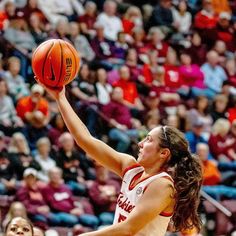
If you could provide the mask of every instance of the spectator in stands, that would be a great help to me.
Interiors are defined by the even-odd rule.
[[[83,161],[82,156],[76,149],[75,145],[74,140],[71,134],[67,132],[65,132],[59,137],[60,148],[57,153],[57,158],[56,158],[58,166],[62,169],[63,173],[63,178],[65,182],[70,188],[75,195],[79,195],[82,196],[86,194],[86,192],[85,173],[81,167],[82,165],[87,163],[82,163]]]
[[[190,149],[192,153],[196,153],[196,148],[198,143],[207,143],[207,141],[203,135],[202,134],[203,129],[204,125],[204,123],[199,119],[200,120],[195,120],[195,121],[192,125],[192,129],[186,132],[185,135],[185,136],[189,143]]]
[[[70,39],[72,43],[73,43],[81,58],[86,61],[91,61],[95,58],[95,54],[89,43],[87,39],[84,35],[80,34],[79,26],[77,22],[70,22],[69,25],[70,31],[69,29]]]
[[[172,49],[168,50],[166,57],[166,60],[164,64],[165,74],[165,85],[170,88],[176,91],[182,87],[183,85],[183,81],[179,72],[179,70],[178,59],[176,50]]]
[[[196,153],[200,159],[202,163],[203,169],[203,185],[208,185],[206,186],[212,185],[216,185],[220,183],[221,179],[221,174],[217,166],[217,162],[213,160],[209,160],[209,148],[207,144],[205,143],[198,143],[196,147]]]
[[[132,39],[131,43],[132,47],[134,47],[140,56],[144,54],[145,56],[145,54],[148,50],[148,48],[145,41],[145,37],[146,37],[144,29],[140,27],[136,27],[138,28],[134,28],[132,34]]]
[[[149,43],[147,44],[147,48],[150,50],[155,50],[157,51],[158,59],[158,63],[163,64],[165,61],[169,47],[168,43],[164,41],[165,35],[160,29],[161,28],[157,27],[153,26],[155,27],[150,28],[148,32],[147,39]]]
[[[122,23],[119,17],[116,16],[117,4],[115,1],[110,0],[106,0],[104,3],[103,8],[103,12],[98,15],[97,19],[97,23],[103,26],[104,28],[104,36],[108,39],[114,41],[116,41],[118,32],[124,31],[123,30],[123,28]]]
[[[156,91],[151,90],[145,99],[145,111],[150,114],[145,117],[146,118],[147,118],[146,122],[148,122],[149,119],[148,119],[150,115],[150,120],[156,113],[157,115],[157,117],[156,118],[159,124],[159,122],[161,117],[160,114],[160,97]],[[150,127],[147,129],[150,130]],[[153,126],[155,123],[154,121],[154,123]]]
[[[16,57],[10,57],[8,60],[8,71],[5,72],[4,77],[4,78],[6,81],[10,96],[13,98],[14,103],[21,98],[25,96],[29,95],[29,90],[24,82],[25,78],[20,75],[19,74],[21,66],[21,60]]]
[[[203,88],[204,87],[203,83],[204,75],[200,68],[197,64],[193,64],[192,61],[191,56],[188,54],[184,52],[180,55],[180,62],[181,64],[179,68],[179,73],[183,83],[183,85],[187,86],[190,90],[191,87]]]
[[[142,70],[143,77],[144,81],[143,81],[147,87],[151,87],[152,83],[154,80],[157,73],[158,65],[158,55],[157,51],[153,50],[149,50],[147,53],[147,57],[143,59],[144,64]]]
[[[95,69],[98,67],[102,67],[106,69],[107,70],[111,70],[113,67],[112,62],[108,61],[113,57],[113,52],[114,42],[113,42],[106,37],[104,33],[104,28],[103,24],[100,23],[102,22],[96,22],[94,26],[94,27],[96,31],[96,35],[90,42],[92,48],[95,53],[96,57],[96,59],[94,63],[91,65],[94,65]]]
[[[193,88],[192,91],[194,96],[199,95],[204,95],[208,97],[209,99],[213,99],[216,94],[221,92],[222,85],[223,83],[227,78],[226,74],[223,68],[219,65],[218,66],[219,60],[219,56],[217,52],[212,50],[207,53],[207,62],[202,65],[201,69],[204,74],[204,84],[206,88],[204,89]]]
[[[134,6],[132,5],[128,7],[125,13],[122,18],[122,23],[124,31],[124,33],[131,35],[132,33],[134,28],[143,28],[143,17],[139,8],[136,6]]]
[[[214,9],[212,5],[212,1],[210,0],[203,0],[202,6],[202,10],[198,11],[194,18],[194,26],[198,31],[200,34],[202,38],[204,43],[205,43],[210,47],[215,40],[216,36],[216,32],[215,29],[217,22],[217,17],[214,11]]]
[[[180,0],[177,6],[177,9],[175,8],[172,9],[173,18],[178,32],[184,34],[188,34],[192,23],[192,15],[187,10],[187,2],[183,0]]]
[[[102,166],[98,165],[97,164],[95,168],[96,170],[96,180],[93,181],[89,188],[89,196],[94,207],[96,215],[98,216],[100,223],[100,225],[104,226],[105,225],[111,225],[113,222],[115,208],[118,195],[120,187],[120,183],[117,181],[111,178],[109,174],[110,172]]]
[[[223,198],[225,199],[226,198],[230,199],[231,198],[236,199],[236,190],[234,187],[228,186],[223,185],[222,178],[223,180],[222,176],[217,167],[217,163],[215,161],[211,160],[208,159],[209,155],[209,150],[208,145],[203,143],[199,143],[197,146],[197,154],[201,160],[202,161],[203,171],[203,185],[202,190],[204,191],[211,196],[219,201]]]
[[[134,82],[137,82],[141,80],[139,77],[143,76],[141,74],[142,69],[141,65],[138,64],[138,55],[137,51],[133,48],[129,48],[127,51],[125,58],[125,65],[129,68],[130,74],[130,80]]]
[[[71,92],[73,96],[74,96],[76,101],[95,103],[97,102],[97,99],[93,83],[91,76],[90,68],[88,63],[82,63],[82,65],[81,65],[78,78],[72,81],[71,86]]]
[[[192,59],[192,63],[200,66],[205,63],[205,59],[207,51],[206,45],[202,43],[202,39],[200,35],[197,31],[194,31],[191,37],[190,42],[190,47],[185,49],[185,51],[189,54]]]
[[[193,124],[196,120],[201,120],[203,123],[203,133],[207,135],[211,132],[211,128],[213,123],[213,120],[210,114],[210,105],[209,101],[206,96],[197,96],[195,99],[194,104],[195,102],[194,107],[189,110],[188,109],[187,115],[188,123],[190,128],[192,128]]]
[[[36,15],[39,19],[40,22],[43,23],[47,24],[48,23],[46,19],[46,18],[43,13],[39,8],[38,0],[27,0],[27,4],[25,6],[22,10],[24,14],[26,21],[27,19],[28,25],[30,22],[31,15]]]
[[[48,137],[50,141],[53,146],[53,148],[58,148],[59,146],[59,138],[67,129],[65,125],[64,121],[61,116],[60,113],[56,113],[52,118],[50,122],[50,126],[48,130]]]
[[[227,50],[226,44],[225,42],[221,40],[217,40],[214,45],[213,50],[214,50],[218,53],[219,57],[219,65],[223,67],[225,66],[226,60],[230,58],[234,58],[234,54],[231,52]]]
[[[35,42],[37,45],[43,42],[48,38],[48,33],[47,35],[46,29],[44,25],[45,24],[42,24],[40,17],[37,13],[33,13],[30,15],[29,22],[29,29],[33,37]]]
[[[36,144],[37,149],[35,157],[34,157],[35,159],[39,164],[41,168],[39,172],[38,170],[38,176],[37,174],[38,179],[43,181],[44,182],[49,182],[48,175],[49,170],[56,166],[56,162],[51,158],[50,154],[51,148],[51,144],[48,138],[47,137],[43,137],[39,139],[38,140]]]
[[[236,63],[235,59],[231,58],[230,58],[226,60],[225,67],[226,72],[228,80],[231,86],[235,88],[236,86]]]
[[[168,33],[172,32],[175,28],[175,24],[171,8],[172,6],[172,1],[170,0],[160,0],[160,2],[154,9],[151,16],[150,21],[150,25],[153,26],[157,26],[161,27],[164,31]]]
[[[221,13],[220,13],[218,21],[216,27],[217,35],[217,39],[221,40],[225,42],[227,46],[227,50],[228,49],[232,51],[235,47],[233,44],[233,40],[234,34],[233,28],[230,22],[231,18],[231,15],[227,12],[223,12]]]
[[[8,150],[15,173],[18,180],[22,180],[24,170],[29,167],[36,168],[34,169],[40,170],[40,166],[38,162],[34,160],[30,152],[30,150],[25,136],[21,133],[18,132],[13,134]]]
[[[127,53],[128,47],[129,49],[129,44],[127,42],[126,36],[125,32],[118,32],[117,37],[117,39],[115,43],[114,42],[113,55],[114,56],[113,63],[116,64],[123,64]]]
[[[97,135],[96,130],[96,123],[97,119],[96,118],[95,111],[93,110],[97,110],[97,106],[98,100],[96,93],[94,79],[91,75],[90,69],[88,64],[87,63],[83,63],[80,68],[80,70],[78,78],[74,80],[71,84],[71,89],[70,91],[72,95],[71,97],[72,103],[75,103],[75,107],[77,112],[80,116],[85,122],[86,125],[90,131],[92,133],[96,136]]]
[[[31,168],[27,168],[24,172],[23,177],[24,175],[24,185],[21,186],[18,190],[16,195],[16,199],[24,204],[27,210],[28,215],[29,217],[35,225],[45,229],[48,227],[49,222],[57,224],[56,223],[58,222],[56,217],[51,213],[49,208],[44,199],[41,188],[39,186],[38,188],[37,177],[37,172],[35,169]]]
[[[7,28],[9,23],[8,18],[7,9],[7,7],[8,9],[7,4],[12,4],[13,6],[13,14],[14,12],[14,4],[9,2],[4,3],[4,8],[0,10],[0,29],[1,31]]]
[[[17,116],[15,108],[13,101],[11,97],[6,94],[8,94],[8,90],[6,81],[1,78],[0,79],[0,126],[0,130],[2,130],[7,136],[11,136],[14,132],[19,131],[21,130],[24,124],[20,117],[18,116]]]
[[[214,122],[221,118],[227,119],[227,113],[228,101],[228,97],[226,95],[222,94],[217,94],[213,100],[213,102],[212,107],[210,111],[210,114]]]
[[[30,150],[26,139],[24,135],[20,132],[17,132],[13,134],[11,138],[10,143],[8,147],[8,152],[13,154],[14,153],[19,153],[30,154]]]
[[[41,137],[46,136],[47,132],[47,125],[49,121],[50,115],[49,109],[49,105],[48,101],[44,98],[43,99],[44,90],[41,85],[35,84],[31,87],[31,92],[30,96],[28,96],[21,98],[18,102],[16,107],[17,113],[25,123],[26,124],[25,131],[24,131],[27,139],[32,150],[35,149],[35,144],[37,140]]]
[[[73,199],[72,193],[68,187],[63,183],[62,174],[62,170],[54,166],[49,172],[49,177],[50,181],[47,186],[43,190],[43,195],[51,210],[56,216],[59,224],[65,226],[63,225],[71,226],[76,224],[79,222],[84,225],[94,229],[96,229],[98,225],[98,220],[96,216],[94,216],[92,212],[86,212],[86,210],[82,204],[80,206],[76,206],[76,202]]]
[[[16,182],[14,170],[11,162],[7,153],[8,152],[0,152],[0,193],[1,195],[8,194],[13,194],[16,188]]]
[[[49,22],[53,25],[57,24],[58,21],[66,19],[70,21],[75,21],[80,15],[84,14],[84,9],[80,1],[74,0],[38,0],[38,5]]]
[[[119,87],[122,89],[123,93],[124,104],[131,109],[142,111],[144,108],[144,107],[138,93],[136,85],[133,81],[131,81],[129,68],[125,65],[120,67],[119,72],[120,79],[116,82],[113,83],[114,88],[115,87]]]
[[[68,32],[69,34],[69,22],[66,18],[64,19],[59,19],[56,23],[55,28],[54,26],[52,30],[51,30],[49,34],[49,38],[56,39],[61,39],[71,43],[69,39]]]
[[[180,97],[176,90],[166,86],[165,77],[165,68],[161,66],[156,67],[156,71],[154,79],[152,83],[151,90],[152,91],[154,91],[159,98],[160,99],[159,110],[160,108],[160,113],[162,116],[163,119],[165,115],[169,110],[171,110],[175,109],[176,105],[178,105],[180,101]]]
[[[132,118],[129,108],[125,105],[124,104],[122,87],[121,89],[119,86],[114,88],[111,96],[111,100],[108,104],[103,106],[102,109],[103,114],[107,117],[111,126],[111,128],[109,132],[109,138],[114,141],[117,141],[116,148],[117,151],[123,152],[127,152],[130,146],[132,139],[137,141],[139,133],[137,130],[141,128],[141,124],[140,121],[136,120],[137,119]]]
[[[89,37],[87,38],[93,38],[96,34],[96,32],[94,28],[94,25],[96,21],[97,15],[97,4],[92,1],[86,1],[85,5],[84,6],[85,10],[84,14],[79,17],[78,21],[80,26],[81,32],[83,34],[87,36]]]
[[[10,43],[13,48],[13,54],[16,56],[20,58],[21,64],[21,68],[20,73],[26,81],[28,78],[28,74],[29,64],[30,66],[29,60],[31,57],[32,51],[36,48],[36,44],[33,37],[28,28],[27,22],[25,21],[24,16],[22,16],[12,20],[11,21],[9,26],[4,32],[4,38]]]
[[[26,208],[25,207],[23,203],[16,201],[14,202],[12,202],[6,215],[2,223],[3,228],[5,228],[7,225],[13,218],[18,217],[23,217],[24,219],[28,219],[27,214]]]
[[[33,236],[33,226],[30,222],[30,221],[21,217],[15,217],[10,221],[6,227],[4,232],[5,234],[5,236],[14,236],[18,235],[27,236]]]
[[[96,93],[98,100],[99,104],[104,105],[108,104],[110,101],[110,96],[113,89],[111,85],[107,82],[107,73],[105,69],[101,68],[96,71],[97,81],[95,84]]]
[[[230,129],[231,124],[230,123],[227,119],[221,118],[214,123],[214,124],[212,128],[212,132],[208,141],[209,146],[211,154],[216,160],[220,162],[229,161],[233,158],[230,154],[232,154],[230,150],[233,149],[233,148],[235,144],[235,140],[232,138],[228,136]]]

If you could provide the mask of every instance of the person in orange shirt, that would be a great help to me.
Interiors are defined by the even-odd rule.
[[[44,91],[43,87],[37,84],[34,84],[31,89],[31,94],[28,96],[23,97],[17,102],[16,109],[18,115],[24,122],[26,126],[25,127],[24,133],[29,143],[31,149],[35,149],[36,147],[36,143],[38,139],[44,136],[47,136],[47,125],[49,121],[50,117],[49,105],[48,101],[44,98],[43,97]]]
[[[229,1],[227,0],[211,0],[212,6],[216,15],[218,15],[222,12],[226,12],[231,13],[231,10],[229,5]]]
[[[196,149],[196,153],[199,157],[202,163],[203,171],[203,185],[218,185],[221,180],[221,174],[219,170],[218,169],[217,164],[215,161],[211,160],[208,159],[209,153],[209,148],[207,144],[203,143],[198,143]]]
[[[20,99],[17,104],[16,108],[18,116],[26,123],[30,123],[33,127],[40,128],[44,126],[48,123],[49,113],[49,105],[47,100],[42,97],[44,92],[44,90],[41,85],[36,84],[32,86],[31,90],[31,94],[30,96],[26,96]]]

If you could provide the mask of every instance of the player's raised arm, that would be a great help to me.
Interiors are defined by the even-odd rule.
[[[120,153],[116,151],[103,142],[93,137],[90,133],[87,128],[80,119],[74,111],[68,101],[65,95],[65,88],[58,90],[53,90],[49,89],[44,86],[47,91],[54,97],[58,105],[59,109],[66,124],[69,130],[73,136],[78,145],[92,158],[98,162],[102,165],[108,168],[120,176],[122,176],[122,172],[128,165],[132,165],[136,162],[134,158],[126,154]]]

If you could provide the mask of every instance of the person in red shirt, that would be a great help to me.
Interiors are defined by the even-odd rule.
[[[165,85],[170,88],[176,90],[180,88],[183,84],[183,82],[181,76],[179,72],[179,67],[177,64],[178,60],[176,51],[173,49],[169,50],[168,50],[167,56],[166,59],[166,63],[164,64],[165,72]]]
[[[136,85],[134,82],[130,81],[130,72],[128,67],[127,66],[123,66],[119,68],[120,79],[112,84],[115,87],[119,87],[122,89],[123,93],[124,103],[130,108],[139,110],[143,110],[144,108],[144,107],[139,96]]]
[[[218,19],[218,18],[215,14],[214,9],[213,9],[211,0],[204,0],[203,2],[203,6],[202,10],[197,13],[194,19],[194,26],[199,32],[204,41],[207,45],[212,46],[217,36],[216,30],[215,29]]]
[[[156,50],[158,53],[158,62],[162,64],[165,62],[165,59],[167,55],[167,53],[169,49],[169,45],[165,42],[164,41],[165,36],[163,32],[157,27],[151,27],[149,31],[147,36],[147,40],[149,40],[149,42],[147,46],[149,50]]]

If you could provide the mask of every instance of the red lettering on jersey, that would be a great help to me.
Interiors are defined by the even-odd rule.
[[[126,199],[125,197],[124,199],[125,195],[124,197],[123,193],[120,193],[120,194],[117,200],[117,205],[122,209],[129,213],[134,209],[135,205],[132,205],[126,196]]]
[[[125,221],[125,220],[127,217],[123,215],[119,214],[118,223],[124,221]]]

